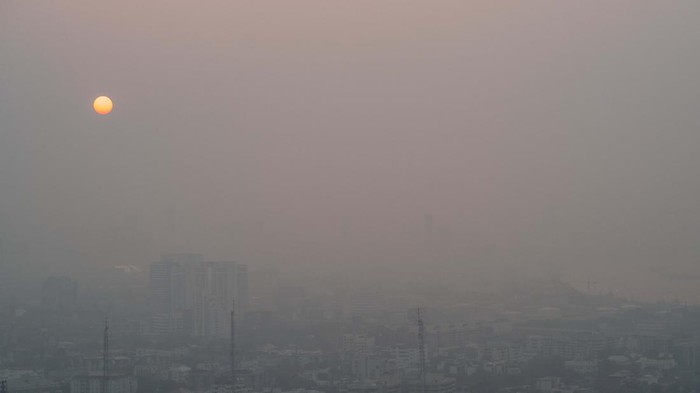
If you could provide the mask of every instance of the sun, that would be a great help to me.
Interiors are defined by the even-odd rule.
[[[110,113],[113,109],[113,105],[112,101],[109,97],[105,96],[100,96],[95,99],[93,103],[93,107],[96,113],[102,115],[106,115]]]

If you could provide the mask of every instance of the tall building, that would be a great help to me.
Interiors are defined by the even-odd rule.
[[[187,303],[188,293],[187,271],[191,270],[191,267],[203,263],[203,256],[199,254],[171,254],[162,256],[160,261],[152,263],[150,269],[151,308],[154,313],[172,313],[181,312],[189,306]]]
[[[180,331],[202,337],[229,337],[229,312],[235,307],[236,316],[244,317],[249,303],[247,266],[228,261],[218,262],[206,262],[200,254],[177,254],[163,256],[161,260],[151,265],[151,301],[153,313],[153,333],[172,333]]]
[[[372,354],[374,352],[375,338],[363,335],[351,334],[345,334],[343,337],[342,346],[343,352],[354,353]]]
[[[236,279],[237,295],[235,300],[237,304],[238,308],[236,311],[241,311],[245,312],[249,309],[250,303],[248,269],[247,265],[243,264],[236,264]]]

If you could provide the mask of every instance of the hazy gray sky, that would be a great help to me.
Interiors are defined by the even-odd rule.
[[[379,264],[375,271],[395,275],[433,259],[471,276],[489,266],[516,266],[526,272],[552,268],[599,276],[618,277],[656,265],[693,270],[700,254],[700,109],[700,3],[696,1],[356,1],[41,1],[5,0],[0,7],[0,235],[27,243],[34,262],[56,266],[70,260],[93,264],[146,264],[165,252],[189,251],[256,264],[323,266],[353,270]],[[104,93],[115,101],[114,113],[102,118],[91,111],[91,100]],[[425,246],[424,217],[432,214],[438,250],[432,256]]]

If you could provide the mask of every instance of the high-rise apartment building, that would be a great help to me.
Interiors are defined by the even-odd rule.
[[[230,312],[235,306],[235,311],[239,318],[245,315],[249,303],[247,266],[228,261],[218,262],[205,261],[200,254],[177,254],[163,256],[161,260],[151,265],[151,302],[154,320],[154,333],[170,333],[180,331],[202,337],[227,337],[229,333],[230,319]]]
[[[188,287],[187,272],[191,270],[193,266],[197,266],[203,262],[203,256],[199,254],[171,254],[162,256],[160,261],[155,262],[151,264],[150,271],[151,307],[154,313],[170,313],[181,312],[192,304],[187,304],[188,292]]]

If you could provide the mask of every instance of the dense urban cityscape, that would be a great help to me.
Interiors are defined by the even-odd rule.
[[[549,392],[553,393],[660,392],[690,392],[700,381],[697,370],[700,347],[700,308],[676,302],[650,303],[635,302],[606,294],[577,289],[555,277],[497,283],[491,291],[477,292],[418,287],[399,292],[377,288],[357,289],[322,285],[298,286],[269,269],[249,271],[245,264],[223,261],[209,261],[200,254],[173,254],[151,264],[148,272],[133,266],[114,266],[105,285],[83,292],[83,284],[69,277],[52,276],[44,280],[38,302],[14,302],[3,298],[0,328],[0,374],[6,392],[121,393],[156,392],[228,392],[427,393]]]

